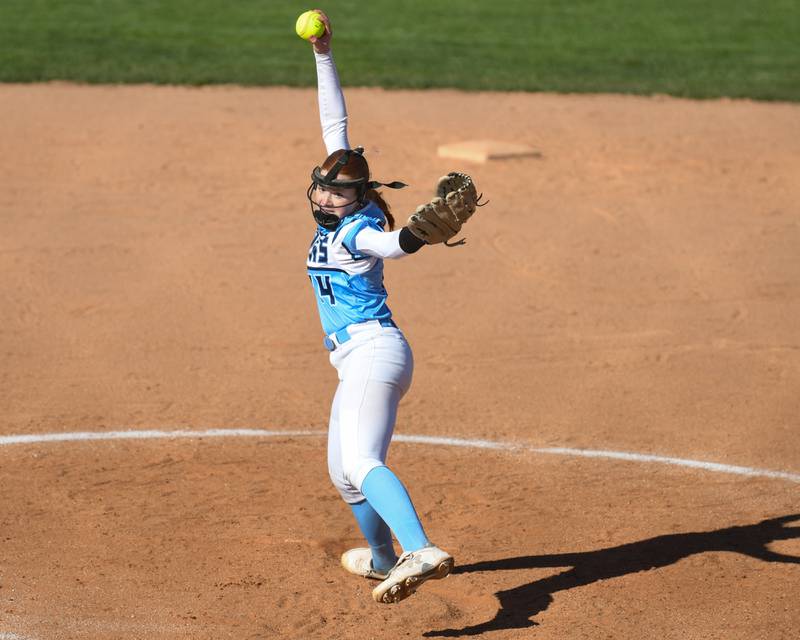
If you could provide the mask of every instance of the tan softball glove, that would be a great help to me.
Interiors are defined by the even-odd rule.
[[[407,227],[415,236],[429,244],[443,243],[447,246],[455,246],[465,243],[464,239],[454,243],[447,242],[461,230],[462,225],[472,216],[478,206],[482,206],[473,181],[469,175],[458,172],[452,172],[438,179],[435,197],[428,203],[418,207],[408,220]]]

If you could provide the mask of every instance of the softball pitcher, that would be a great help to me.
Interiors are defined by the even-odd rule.
[[[331,480],[352,511],[369,547],[347,550],[340,559],[344,568],[353,574],[381,581],[373,590],[373,598],[379,603],[395,603],[413,594],[426,580],[447,577],[455,563],[451,555],[429,542],[406,488],[385,463],[400,400],[410,387],[413,367],[412,352],[403,334],[392,319],[383,282],[383,261],[411,255],[427,244],[443,243],[454,236],[479,203],[471,179],[463,174],[450,174],[439,181],[440,197],[418,208],[405,227],[395,231],[390,208],[376,189],[381,186],[397,189],[407,186],[400,182],[381,183],[372,180],[362,148],[351,149],[348,141],[346,108],[330,46],[332,34],[329,19],[318,11],[326,29],[324,35],[310,38],[314,48],[318,81],[318,96],[323,138],[329,156],[313,170],[307,195],[317,228],[307,256],[307,270],[316,299],[331,364],[337,369],[339,382],[332,404],[328,440],[328,464]],[[398,558],[393,545],[392,532],[403,549]]]

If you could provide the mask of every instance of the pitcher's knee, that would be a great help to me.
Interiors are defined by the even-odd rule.
[[[363,482],[366,477],[374,468],[384,466],[384,462],[376,458],[368,457],[362,457],[353,460],[350,464],[346,465],[344,469],[344,474],[347,481],[350,485],[354,487],[360,492]]]
[[[331,481],[346,502],[353,503],[364,499],[361,489],[364,480],[369,472],[376,467],[384,466],[384,462],[376,457],[363,456],[359,457],[353,456],[352,458],[339,460],[335,457],[329,460],[328,471]]]
[[[354,486],[340,473],[329,473],[329,476],[333,485],[339,493],[342,498],[346,503],[351,504],[357,503],[363,501],[365,498],[358,488]]]

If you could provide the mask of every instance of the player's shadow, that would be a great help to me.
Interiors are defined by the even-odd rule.
[[[664,535],[623,545],[587,552],[516,557],[457,566],[453,573],[462,574],[466,573],[554,567],[573,567],[563,572],[514,588],[497,592],[500,608],[492,620],[460,629],[431,630],[423,635],[430,637],[454,637],[476,635],[495,630],[526,628],[539,624],[530,619],[545,610],[553,600],[553,594],[607,579],[667,566],[694,554],[724,551],[738,553],[765,561],[800,564],[800,558],[771,551],[766,546],[775,541],[800,538],[800,526],[790,527],[786,524],[800,519],[800,513],[764,520],[756,524],[745,526],[735,526],[713,531]]]

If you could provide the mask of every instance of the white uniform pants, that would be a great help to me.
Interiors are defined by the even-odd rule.
[[[413,369],[413,357],[409,346],[399,328],[384,327],[375,321],[348,326],[351,339],[336,348],[330,355],[331,364],[338,370],[339,384],[334,397],[330,418],[328,440],[328,466],[331,479],[346,503],[357,503],[365,499],[360,490],[363,480],[373,468],[384,465],[396,418],[399,401],[410,387]]]

